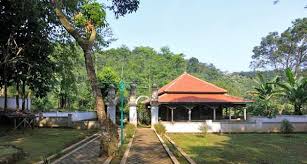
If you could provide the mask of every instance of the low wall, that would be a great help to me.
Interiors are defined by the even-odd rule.
[[[81,129],[88,129],[99,128],[99,123],[95,120],[97,119],[96,112],[44,112],[46,113],[41,113],[36,116],[38,116],[37,123],[39,127],[67,127]]]
[[[40,127],[64,127],[80,129],[95,129],[99,128],[99,124],[98,121],[92,120],[82,121],[78,121],[74,122],[72,121],[67,117],[58,117],[60,118],[52,117],[47,117],[49,118],[44,118],[40,119],[37,121],[37,125]]]
[[[10,109],[11,109],[15,110],[17,106],[16,105],[16,98],[14,97],[8,97],[7,100],[7,108]],[[25,100],[25,104],[27,109],[30,110],[31,106],[31,100],[30,98]],[[4,104],[5,100],[4,102],[5,98],[1,96],[0,97],[0,108],[4,108]],[[22,106],[22,100],[20,97],[19,102],[19,107],[21,110]]]
[[[73,115],[72,116],[72,121],[78,121],[89,120],[93,120],[97,119],[97,115],[96,112],[81,112],[78,111],[74,112],[44,112],[36,115],[38,116],[43,115],[41,116],[49,118],[52,117],[57,118],[68,117],[69,114]]]
[[[302,116],[280,116],[275,118],[253,117],[246,121],[217,121],[207,120],[203,122],[161,122],[166,128],[167,132],[172,133],[196,133],[201,132],[201,128],[206,125],[208,128],[208,132],[279,132],[280,130],[281,122],[283,119],[287,119],[291,122],[294,127],[294,132],[307,132],[307,116],[306,115]]]

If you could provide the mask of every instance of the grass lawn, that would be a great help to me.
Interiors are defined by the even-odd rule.
[[[307,134],[291,134],[291,137],[286,137],[281,134],[209,134],[205,137],[201,135],[193,134],[168,134],[178,146],[179,146],[197,163],[261,163],[288,164],[307,163]]]
[[[18,131],[11,131],[8,135],[0,137],[0,144],[10,144],[14,145],[23,149],[27,155],[24,160],[20,161],[19,163],[33,163],[41,160],[44,155],[47,156],[51,155],[60,151],[64,148],[74,143],[75,143],[89,135],[93,134],[96,131],[90,130],[64,129],[55,128],[37,128],[33,130],[29,129],[25,130],[24,132],[20,130]]]

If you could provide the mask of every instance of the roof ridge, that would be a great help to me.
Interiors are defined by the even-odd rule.
[[[222,90],[226,92],[228,92],[228,91],[224,89],[213,84],[201,79],[190,74],[187,73],[185,73],[191,77],[201,81],[207,84]]]

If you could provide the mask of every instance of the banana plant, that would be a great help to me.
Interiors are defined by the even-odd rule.
[[[257,79],[255,81],[257,84],[257,86],[254,86],[253,91],[251,91],[252,94],[257,95],[258,98],[265,101],[269,101],[272,97],[281,93],[281,90],[278,89],[276,84],[279,83],[281,77],[277,76],[273,79],[270,81],[268,81],[264,80],[264,78],[262,74],[257,74]]]
[[[298,115],[302,115],[303,114],[302,109],[303,105],[307,102],[307,78],[305,77],[296,77],[289,67],[285,71],[286,77],[286,81],[282,83],[281,82],[277,83],[283,90],[282,89],[283,94],[289,101],[294,107],[294,113]]]
[[[249,92],[253,95],[256,96],[256,101],[257,99],[258,104],[262,104],[263,108],[262,109],[262,113],[267,116],[269,117],[273,117],[275,115],[276,111],[273,106],[272,101],[271,99],[276,95],[282,94],[281,93],[281,91],[276,84],[280,81],[280,77],[277,76],[273,79],[267,82],[261,74],[257,74],[257,79],[256,77],[255,81],[257,85],[253,87],[253,91]]]

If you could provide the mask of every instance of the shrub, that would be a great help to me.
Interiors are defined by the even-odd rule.
[[[154,125],[154,127],[157,133],[161,135],[164,135],[166,133],[166,129],[164,125],[163,124],[159,122],[159,123]]]
[[[149,111],[143,103],[139,103],[141,104],[138,104],[137,108],[138,112],[137,110],[138,119],[138,123],[142,125],[150,125],[150,109]]]
[[[128,123],[127,123],[125,127],[125,135],[127,139],[132,138],[133,134],[134,135],[136,127],[135,126],[135,125]]]
[[[203,136],[206,136],[208,132],[208,126],[205,122],[204,124],[200,126],[199,130],[200,130]]]
[[[281,123],[280,131],[283,133],[287,134],[290,133],[294,131],[294,127],[293,126],[288,120],[284,119]]]

